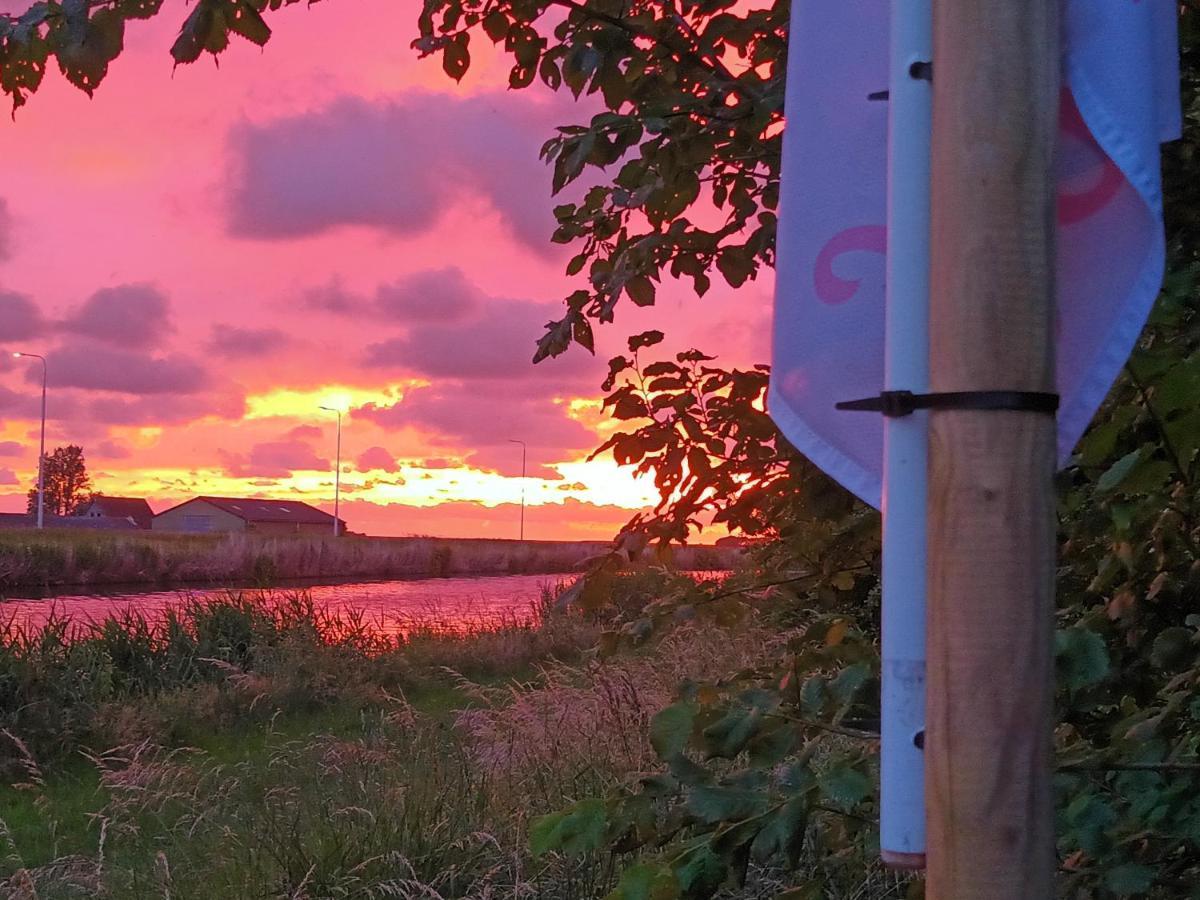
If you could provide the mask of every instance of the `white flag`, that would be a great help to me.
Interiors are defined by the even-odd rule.
[[[791,24],[779,235],[772,381],[768,409],[786,436],[810,459],[869,504],[880,506],[882,474],[882,416],[836,411],[835,402],[879,395],[884,386],[884,255],[886,251],[887,103],[867,97],[888,87],[889,4],[880,0],[795,0]],[[1065,4],[1062,96],[1059,139],[1057,380],[1062,402],[1058,418],[1058,455],[1064,463],[1131,351],[1158,292],[1165,267],[1158,144],[1180,134],[1175,0],[1068,0]],[[978,385],[978,389],[1004,389],[1006,385]]]

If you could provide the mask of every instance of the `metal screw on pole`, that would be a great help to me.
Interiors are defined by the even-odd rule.
[[[520,444],[522,448],[521,490],[520,534],[520,539],[524,541],[525,490],[526,468],[526,463],[527,449],[525,441],[517,439],[507,439],[511,442]]]
[[[36,527],[40,529],[44,528],[45,488],[45,443],[47,396],[47,363],[45,357],[37,354],[16,351],[11,355],[15,358],[33,358],[40,361],[43,369],[41,407],[41,421],[40,442],[38,462],[38,488],[37,521]]]
[[[335,537],[340,536],[340,488],[341,454],[342,410],[331,407],[321,405],[319,409],[335,413],[337,418],[336,464],[335,471],[335,507],[333,531]]]

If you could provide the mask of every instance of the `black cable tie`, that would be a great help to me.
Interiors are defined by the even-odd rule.
[[[1054,393],[998,390],[994,391],[970,391],[917,394],[904,390],[882,392],[879,396],[857,400],[839,402],[834,405],[838,410],[879,412],[888,417],[903,417],[921,409],[939,410],[1012,411],[1025,411],[1053,415],[1058,411],[1060,396]]]
[[[890,96],[890,90],[882,90],[870,93],[867,96],[868,101],[887,101]]]

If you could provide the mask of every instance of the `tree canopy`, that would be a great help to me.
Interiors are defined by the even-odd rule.
[[[91,499],[91,479],[88,473],[83,448],[77,445],[69,445],[65,447],[58,447],[52,452],[44,456],[44,468],[45,514],[53,516],[72,516]],[[27,509],[30,514],[36,513],[38,504],[38,491],[36,485],[27,492]]]

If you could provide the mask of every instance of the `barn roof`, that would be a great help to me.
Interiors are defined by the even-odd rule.
[[[207,496],[200,496],[186,502],[204,501],[248,522],[328,525],[332,527],[333,516],[318,509],[302,501],[259,498],[230,498]]]
[[[142,528],[149,528],[154,514],[146,499],[141,498],[118,497],[98,495],[93,498],[92,504],[96,504],[105,516],[130,519]]]

